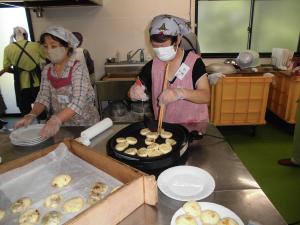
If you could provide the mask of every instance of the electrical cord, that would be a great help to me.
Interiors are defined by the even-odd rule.
[[[213,135],[205,133],[204,135],[203,133],[203,136],[207,136],[216,138],[224,140],[226,139],[223,137]]]

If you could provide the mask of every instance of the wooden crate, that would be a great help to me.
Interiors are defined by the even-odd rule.
[[[300,97],[300,76],[293,76],[287,75],[283,73],[276,73],[274,79],[270,87],[270,91],[269,95],[268,104],[267,106],[269,110],[278,116],[286,122],[292,124],[296,124],[296,114],[298,102],[297,101]]]
[[[68,147],[71,152],[80,158],[124,183],[124,185],[120,188],[106,197],[101,201],[85,210],[69,221],[65,224],[72,225],[92,225],[96,224],[101,225],[112,225],[117,224],[141,205],[144,204],[155,205],[158,200],[157,184],[154,175],[148,175],[138,170],[120,162],[108,156],[98,153],[79,143],[73,140],[64,142]],[[48,154],[58,146],[54,145],[46,149],[35,152],[31,154],[7,163],[0,166],[0,174],[25,165]]]
[[[233,76],[227,76],[219,80],[216,85],[212,85],[211,90],[210,120],[214,125],[256,125],[265,124],[265,115],[267,104],[269,88],[272,78],[261,76],[242,76],[237,75]]]

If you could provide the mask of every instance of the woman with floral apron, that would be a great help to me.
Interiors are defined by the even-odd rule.
[[[133,101],[140,100],[144,101],[148,99],[149,94],[152,99],[152,105],[156,120],[158,116],[159,106],[166,105],[166,109],[164,121],[170,123],[193,124],[192,128],[201,131],[203,124],[208,122],[208,109],[207,105],[210,100],[210,91],[209,84],[204,64],[200,56],[193,51],[186,51],[179,47],[181,41],[182,35],[191,32],[191,31],[185,20],[171,15],[159,15],[152,20],[149,31],[150,35],[150,41],[156,56],[144,66],[138,78],[140,80],[134,84],[130,89],[129,96]],[[167,87],[163,92],[162,89],[167,64],[169,64],[169,72],[167,75]]]
[[[78,45],[78,41],[74,35],[63,27],[53,26],[46,29],[41,35],[40,42],[44,47],[49,59],[50,59],[51,63],[45,66],[42,75],[40,90],[33,107],[32,111],[16,123],[15,127],[17,128],[29,125],[37,115],[38,116],[45,108],[54,113],[42,129],[41,134],[42,138],[46,138],[56,134],[62,124],[66,126],[90,126],[98,122],[100,118],[96,107],[95,106],[95,97],[93,89],[90,82],[88,73],[83,68],[79,61],[75,60],[73,53],[74,48]]]

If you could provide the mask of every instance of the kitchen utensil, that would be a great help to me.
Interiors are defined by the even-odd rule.
[[[115,63],[116,62],[116,58],[110,57],[108,58],[106,58],[106,63]]]
[[[163,120],[165,112],[165,107],[166,107],[165,105],[161,105],[159,110],[158,121],[158,127],[157,131],[160,135],[161,132]],[[163,83],[162,92],[167,88],[167,82],[169,71],[169,63],[167,63],[166,70],[165,69],[164,79]]]
[[[259,66],[260,62],[259,61],[259,55],[256,51],[252,50],[246,50],[241,52],[240,52],[236,60],[238,66],[243,69],[244,68],[256,67]]]
[[[228,58],[230,59],[227,59],[223,62],[226,64],[230,64],[234,66],[235,68],[239,68],[238,67],[236,59]]]
[[[125,115],[127,111],[127,109],[125,103],[122,101],[113,101],[111,104],[111,115],[114,117],[120,117]]]
[[[169,167],[170,166],[177,162],[180,158],[184,156],[188,148],[188,144],[198,137],[195,136],[195,132],[189,133],[187,129],[183,126],[178,124],[164,123],[163,124],[164,129],[173,133],[173,139],[177,141],[176,145],[172,146],[172,151],[164,155],[159,156],[155,157],[140,157],[136,155],[130,155],[123,152],[118,151],[115,149],[116,141],[117,137],[125,137],[132,136],[138,139],[137,144],[129,146],[136,148],[145,147],[145,137],[140,134],[140,129],[146,128],[144,122],[138,122],[130,125],[124,128],[114,135],[107,143],[106,150],[107,148],[107,154],[125,163],[144,171],[151,171]],[[156,142],[161,143],[165,142],[165,140],[159,137]]]
[[[218,63],[212,63],[207,66],[206,67],[206,71],[209,73],[217,73],[219,72],[223,74],[231,74],[236,73],[236,69],[235,68],[232,64]]]
[[[160,190],[166,195],[171,198],[182,201],[200,200],[205,198],[209,196],[214,190],[215,186],[215,182],[213,177],[206,171],[200,168],[192,166],[188,166],[182,165],[184,166],[178,166],[172,167],[162,172],[157,179],[157,183]]]
[[[157,121],[153,118],[149,118],[148,116],[144,115],[144,120],[143,120],[145,127],[146,127],[152,131],[152,132],[157,131],[157,125],[158,125]]]

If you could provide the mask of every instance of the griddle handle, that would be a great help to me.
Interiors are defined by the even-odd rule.
[[[199,132],[195,130],[193,132],[192,130],[189,134],[189,143],[191,143],[195,140],[199,140],[203,138],[203,135],[201,134],[199,134]]]

